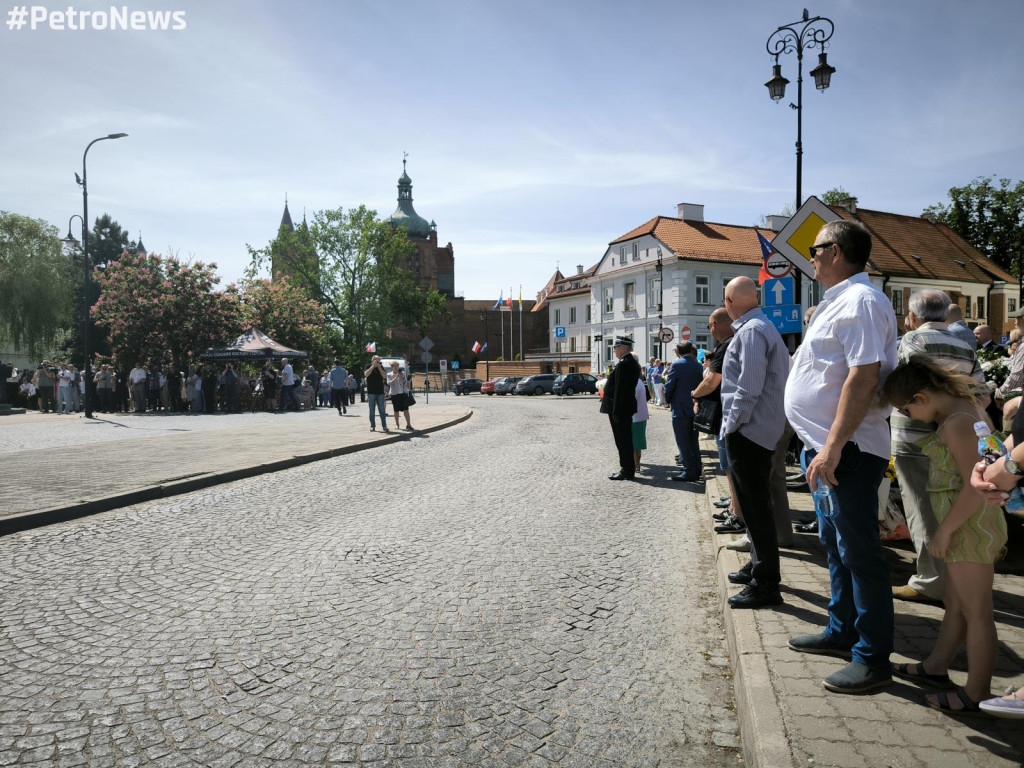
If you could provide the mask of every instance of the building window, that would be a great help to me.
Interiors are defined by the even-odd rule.
[[[985,315],[985,298],[980,296],[977,300],[977,315],[979,319],[984,319]]]
[[[577,343],[576,342],[576,336],[571,336],[569,342],[569,352],[576,352]]]
[[[612,285],[604,288],[604,313],[612,313],[614,309],[613,289]]]
[[[649,355],[658,359],[662,359],[661,341],[655,334],[649,337]]]
[[[613,343],[613,339],[607,339],[606,342],[605,355],[605,359],[604,361],[606,366],[610,364],[614,360]]]
[[[554,311],[554,322],[556,326],[561,325],[561,311],[557,307]]]
[[[574,325],[577,321],[577,307],[569,307],[569,323]]]
[[[725,290],[728,284],[732,278],[728,277],[724,277],[726,278],[722,278],[722,303],[724,307],[724,302]]]
[[[651,311],[662,312],[662,281],[661,277],[653,277],[648,284],[648,305]]]
[[[709,277],[706,275],[696,275],[695,280],[696,291],[695,300],[695,304],[710,304],[709,285]]]
[[[620,253],[619,264],[626,264],[626,250],[625,246],[620,246]]]
[[[902,289],[895,289],[892,293],[892,304],[894,313],[898,316],[904,316],[904,302],[903,304],[904,295]]]
[[[636,307],[635,296],[635,282],[629,282],[624,284],[625,294],[625,311],[635,311]]]
[[[591,353],[592,349],[592,338],[589,334],[587,337],[586,335],[586,351]]]
[[[638,243],[633,243],[632,248],[632,257],[633,261],[640,261],[640,254],[639,247]]]
[[[972,318],[972,302],[970,297],[966,297],[965,302],[964,310],[964,314],[965,318]]]
[[[1017,300],[1012,298],[1007,298],[1007,309],[1009,315],[1017,311]]]
[[[708,334],[698,334],[694,336],[694,343],[697,349],[702,349],[708,350]]]
[[[589,303],[584,306],[584,323],[589,324],[592,322],[592,309]]]

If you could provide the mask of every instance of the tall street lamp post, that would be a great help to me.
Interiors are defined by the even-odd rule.
[[[76,172],[76,180],[82,188],[83,200],[83,229],[82,250],[84,275],[83,296],[84,312],[82,324],[82,343],[84,362],[81,374],[85,377],[85,385],[83,393],[83,408],[86,418],[92,418],[91,400],[88,395],[91,372],[91,367],[89,363],[88,344],[89,310],[88,301],[90,278],[90,265],[88,253],[88,225],[87,155],[90,148],[99,141],[118,139],[127,137],[127,133],[116,133],[95,139],[88,144],[83,154],[83,166],[81,178]],[[69,238],[70,236],[70,219],[69,221]]]
[[[796,174],[796,211],[802,204],[802,65],[804,50],[819,48],[819,64],[811,72],[817,89],[822,92],[829,87],[831,75],[837,70],[828,64],[825,48],[834,31],[833,21],[824,17],[809,18],[806,8],[801,20],[779,27],[768,39],[766,46],[768,53],[774,57],[773,76],[766,84],[772,100],[777,102],[784,97],[785,87],[790,81],[782,76],[779,56],[796,51],[798,63],[797,103],[789,106],[797,111]]]

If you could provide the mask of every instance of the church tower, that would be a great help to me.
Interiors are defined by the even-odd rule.
[[[416,250],[408,267],[417,277],[422,287],[437,290],[448,297],[454,296],[454,259],[453,248],[450,242],[445,246],[438,247],[437,226],[433,221],[429,222],[417,214],[413,206],[412,181],[406,170],[406,159],[403,158],[403,172],[398,181],[398,206],[388,220],[395,227],[404,227],[408,238],[414,245]]]

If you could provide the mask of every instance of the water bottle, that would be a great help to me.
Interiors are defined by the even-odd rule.
[[[832,512],[832,505],[830,493],[830,489],[820,478],[817,478],[816,487],[812,492],[812,497],[814,500],[816,509],[824,516]]]
[[[1007,453],[1005,446],[998,438],[994,436],[986,423],[982,421],[974,424],[974,429],[978,439],[978,454],[987,464],[991,464]],[[1008,513],[1018,516],[1024,516],[1024,493],[1020,487],[1016,487],[1011,490],[1009,497],[1003,505]]]

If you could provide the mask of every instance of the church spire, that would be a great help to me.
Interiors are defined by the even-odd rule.
[[[294,232],[295,230],[288,206],[287,195],[286,192],[284,210],[280,225],[282,227],[287,227],[288,232]]]

